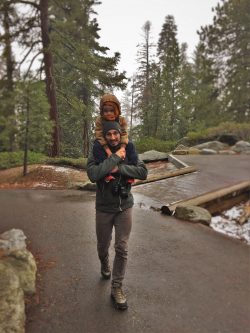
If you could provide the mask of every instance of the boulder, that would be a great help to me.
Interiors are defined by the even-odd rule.
[[[191,146],[188,150],[188,153],[194,155],[196,155],[200,154],[201,151],[199,149],[192,147]]]
[[[209,211],[201,207],[189,205],[178,205],[175,210],[174,215],[177,218],[193,222],[199,222],[204,224],[209,225],[211,221],[211,215]]]
[[[25,311],[24,294],[31,294],[35,293],[35,286],[37,266],[33,255],[26,249],[25,236],[22,230],[17,229],[13,229],[0,235],[0,332],[6,332],[25,333]]]
[[[246,141],[240,140],[242,141],[238,141],[232,148],[233,151],[237,153],[243,153],[250,154],[250,143]]]
[[[166,153],[161,152],[153,150],[149,151],[139,154],[139,159],[145,162],[148,162],[160,160],[166,160],[168,158],[168,154]]]
[[[85,190],[88,191],[95,191],[96,189],[96,183],[86,182],[72,182],[70,187],[75,189],[85,191]]]
[[[22,289],[20,286],[19,279],[11,265],[6,262],[0,260],[0,332],[6,332],[25,333],[25,313],[24,294]]]
[[[200,154],[205,155],[212,155],[217,154],[217,151],[213,149],[211,149],[203,148],[202,150],[201,148]]]
[[[223,150],[229,147],[228,145],[218,141],[208,141],[210,142],[206,142],[195,146],[193,147],[201,150],[204,149],[212,149],[216,151]]]
[[[14,251],[23,250],[27,249],[26,248],[26,242],[25,244],[26,237],[23,232],[22,230],[16,229],[12,229],[10,230],[5,232],[0,235],[0,250],[6,254],[4,255],[7,255]]]
[[[36,290],[35,284],[36,280],[36,274],[37,268],[35,260],[32,254],[27,250],[18,250],[20,251],[15,251],[13,252],[8,256],[2,259],[5,263],[6,262],[11,265],[14,270],[16,275],[19,279],[20,285],[25,294],[34,294]]]
[[[231,150],[222,150],[218,152],[220,155],[234,155],[237,153],[235,152],[234,151],[230,149]]]

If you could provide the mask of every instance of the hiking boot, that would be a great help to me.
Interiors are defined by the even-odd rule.
[[[111,272],[108,259],[105,259],[105,260],[101,262],[101,274],[103,278],[107,280],[110,279],[111,275]]]
[[[111,290],[111,297],[115,307],[119,310],[126,310],[128,307],[126,297],[121,287],[112,287]]]

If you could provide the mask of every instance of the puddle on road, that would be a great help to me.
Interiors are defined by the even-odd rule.
[[[211,222],[210,227],[216,231],[227,235],[233,238],[235,238],[243,241],[249,245],[250,245],[250,216],[247,220],[247,222],[242,225],[239,224],[238,221],[243,212],[243,205],[238,205],[224,212],[218,216],[216,216],[212,217],[212,221]]]

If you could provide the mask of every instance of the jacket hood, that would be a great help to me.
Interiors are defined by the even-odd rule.
[[[110,104],[111,102],[113,106],[114,104],[115,110],[115,118],[119,117],[120,114],[121,116],[121,110],[120,103],[116,96],[112,94],[106,94],[102,96],[100,102],[100,113],[102,117],[103,115],[103,106],[106,104],[104,103]]]

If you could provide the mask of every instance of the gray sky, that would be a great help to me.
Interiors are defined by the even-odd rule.
[[[142,27],[147,20],[151,21],[152,42],[157,43],[160,31],[167,15],[173,15],[178,29],[178,39],[179,43],[187,42],[189,48],[187,53],[191,56],[198,41],[198,36],[196,32],[202,26],[212,23],[213,14],[212,7],[216,6],[219,0],[102,0],[102,4],[94,7],[98,14],[97,19],[101,29],[100,34],[100,45],[109,47],[111,52],[110,55],[117,51],[121,53],[121,58],[119,70],[125,70],[130,77],[136,70],[136,65],[135,61],[137,48],[136,45],[142,41]]]

